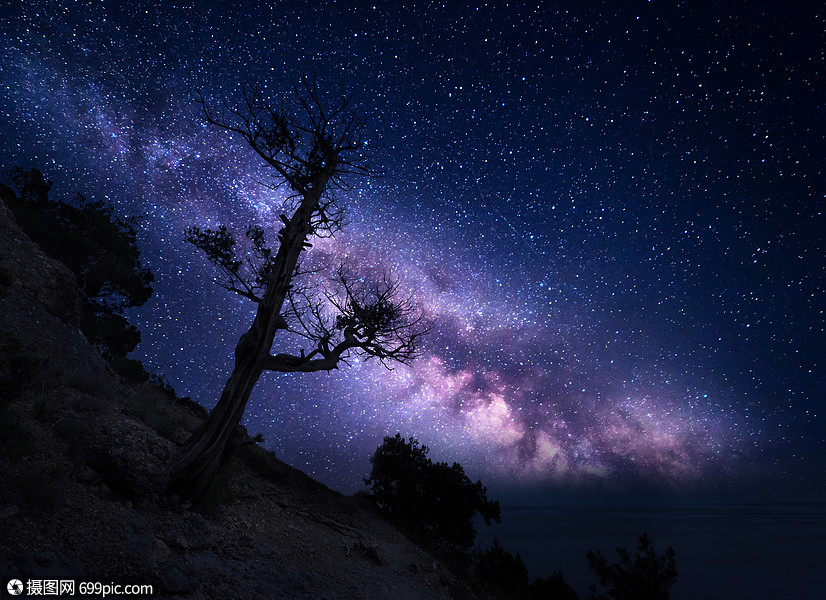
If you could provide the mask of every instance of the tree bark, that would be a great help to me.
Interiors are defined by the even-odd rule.
[[[321,197],[335,168],[330,162],[320,169],[314,181],[302,191],[302,202],[281,232],[281,241],[265,293],[259,303],[255,319],[248,331],[243,334],[236,345],[234,368],[215,407],[186,443],[174,466],[169,490],[198,504],[202,500],[225,457],[228,442],[235,427],[240,421],[252,391],[271,358],[271,351],[277,330],[286,327],[281,313],[300,254],[311,231],[311,219],[318,209]]]

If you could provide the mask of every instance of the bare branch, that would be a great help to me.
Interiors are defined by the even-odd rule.
[[[326,307],[318,294],[305,288],[291,291],[288,310],[284,317],[293,322],[289,330],[315,343],[315,348],[306,356],[302,350],[301,356],[282,354],[270,357],[265,368],[282,372],[330,370],[346,359],[352,351],[369,359],[376,358],[389,370],[394,363],[407,364],[420,354],[420,341],[431,330],[423,316],[414,306],[410,298],[399,298],[399,283],[386,274],[379,281],[368,284],[360,283],[340,267],[336,277],[338,291],[325,291]]]
[[[267,98],[263,87],[246,81],[242,88],[241,101],[236,106],[223,102],[221,112],[214,111],[199,89],[198,96],[206,121],[241,137],[278,175],[273,189],[286,184],[299,198],[304,197],[317,185],[317,175],[323,171],[325,185],[311,222],[314,234],[331,235],[340,229],[343,223],[344,211],[334,192],[338,190],[349,190],[353,176],[380,177],[383,172],[369,165],[375,151],[364,136],[365,122],[350,109],[351,97],[342,91],[336,102],[328,104],[323,101],[317,74],[313,73],[292,84],[297,107],[277,107]]]

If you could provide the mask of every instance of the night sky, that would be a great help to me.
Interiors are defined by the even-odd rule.
[[[157,280],[153,299],[129,315],[144,337],[134,355],[184,394],[211,408],[229,374],[234,344],[250,322],[256,306],[217,287],[206,259],[182,239],[186,227],[227,225],[239,235],[251,221],[274,231],[283,195],[264,186],[272,176],[241,141],[203,122],[195,93],[235,102],[244,78],[265,84],[277,98],[297,76],[316,68],[324,82],[345,81],[367,123],[384,179],[356,181],[347,198],[349,224],[339,236],[316,243],[307,260],[344,260],[368,273],[389,269],[435,323],[418,362],[389,371],[370,360],[327,374],[264,374],[246,411],[245,424],[285,461],[344,493],[362,489],[371,454],[385,435],[417,436],[436,460],[458,461],[496,497],[556,499],[577,492],[688,495],[746,493],[778,498],[823,498],[826,484],[824,125],[824,14],[820,3],[698,3],[628,2],[490,3],[282,2],[132,2],[29,1],[0,7],[0,164],[39,168],[54,182],[53,197],[85,196],[112,201],[120,215],[141,214],[141,252]]]

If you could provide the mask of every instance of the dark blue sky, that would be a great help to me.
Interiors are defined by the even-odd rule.
[[[458,461],[496,495],[533,494],[552,499],[563,490],[684,493],[749,489],[777,497],[823,497],[825,443],[824,233],[824,12],[812,3],[760,7],[746,2],[702,8],[695,3],[622,2],[619,8],[579,2],[465,6],[458,3],[296,2],[256,3],[99,2],[83,5],[49,1],[2,9],[0,59],[0,164],[40,168],[55,184],[55,195],[109,198],[123,214],[142,213],[141,248],[157,279],[155,298],[132,315],[144,335],[136,354],[180,392],[212,407],[229,372],[232,350],[254,307],[214,286],[207,262],[181,240],[186,227],[225,224],[241,232],[250,220],[271,228],[282,198],[260,183],[270,175],[240,142],[204,124],[194,100],[196,87],[212,98],[235,99],[244,76],[280,94],[298,76],[316,67],[326,81],[344,80],[365,117],[386,177],[357,183],[349,198],[350,225],[340,236],[316,244],[314,258],[344,259],[364,270],[391,268],[436,324],[419,363],[392,371],[358,361],[334,374],[264,375],[244,419],[281,458],[337,489],[353,492],[369,469],[368,457],[386,434],[416,435],[439,460]]]

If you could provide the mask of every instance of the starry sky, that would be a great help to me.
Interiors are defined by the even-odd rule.
[[[362,489],[371,454],[385,435],[417,436],[436,460],[459,461],[473,479],[481,478],[494,496],[555,498],[576,493],[688,494],[741,492],[824,498],[826,435],[824,180],[824,12],[818,3],[747,3],[597,2],[212,2],[32,0],[0,7],[0,164],[39,168],[54,182],[53,197],[71,197],[75,192],[114,203],[119,214],[139,214],[141,253],[156,277],[155,297],[129,315],[144,337],[134,355],[184,394],[213,407],[231,367],[233,346],[254,315],[254,305],[217,287],[206,259],[182,240],[186,227],[226,224],[240,235],[250,222],[274,231],[284,194],[267,188],[272,175],[240,141],[204,123],[195,95],[235,101],[245,76],[280,97],[301,74],[317,68],[323,81],[346,83],[386,176],[356,182],[346,198],[350,223],[339,236],[317,242],[307,259],[344,261],[363,271],[390,270],[435,325],[418,362],[389,371],[374,362],[357,361],[331,374],[264,374],[245,412],[245,425],[282,459],[344,493]]]

